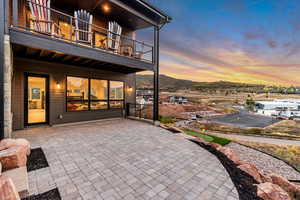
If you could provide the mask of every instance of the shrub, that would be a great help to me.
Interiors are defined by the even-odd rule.
[[[246,132],[248,134],[262,134],[263,132],[263,130],[259,128],[249,128],[251,129],[247,129]]]

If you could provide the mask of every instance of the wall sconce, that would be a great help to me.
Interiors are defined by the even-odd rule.
[[[59,82],[56,82],[56,87],[57,89],[61,89],[61,86]]]
[[[132,92],[133,90],[133,89],[130,85],[127,89],[128,92]]]

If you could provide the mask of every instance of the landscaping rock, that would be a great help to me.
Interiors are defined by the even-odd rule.
[[[262,183],[258,185],[257,186],[257,193],[258,197],[262,198],[264,200],[291,200],[291,199],[288,194],[288,193],[283,190],[280,186],[268,182],[266,183]]]
[[[300,187],[290,182],[286,179],[285,178],[280,176],[281,175],[273,174],[269,174],[270,177],[273,183],[274,184],[278,185],[288,193],[291,197],[291,198],[296,200],[300,199]]]
[[[18,192],[17,192],[15,187],[11,179],[7,177],[2,175],[1,177],[0,175],[0,199],[3,200],[20,200],[20,198]]]
[[[7,149],[0,151],[0,161],[4,170],[6,170],[13,169],[18,167],[22,167],[26,166],[27,158],[27,148],[24,146],[14,146]]]
[[[31,150],[30,144],[26,139],[22,139],[21,138],[17,139],[4,139],[0,141],[0,151],[3,150],[7,149],[11,147],[19,145],[22,146],[26,147],[27,151],[27,155],[30,155],[30,148]]]
[[[0,151],[3,150],[7,149],[13,146],[16,146],[16,140],[14,139],[6,138],[8,139],[4,139],[0,141]]]
[[[260,172],[259,171],[256,167],[256,166],[250,163],[245,163],[243,164],[238,166],[238,168],[245,172],[254,178],[258,183],[262,183],[263,182],[261,176]]]
[[[238,156],[229,148],[225,147],[221,147],[223,148],[219,148],[218,150],[228,157],[231,160],[237,165],[240,165],[245,163],[246,162],[242,162]]]
[[[220,144],[209,142],[209,145],[213,147],[217,150],[221,149],[222,148],[223,148]]]

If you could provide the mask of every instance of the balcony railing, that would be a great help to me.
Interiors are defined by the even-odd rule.
[[[17,24],[13,24],[13,26],[36,34],[40,34],[61,40],[89,47],[114,54],[148,62],[153,63],[153,46],[133,39],[131,37],[114,32],[94,24],[89,21],[80,19],[52,8],[46,5],[42,5],[29,0],[19,0],[19,5],[24,5],[25,12],[19,13]]]
[[[126,116],[129,117],[135,117],[141,119],[153,120],[153,104],[139,104],[127,103],[126,106]]]

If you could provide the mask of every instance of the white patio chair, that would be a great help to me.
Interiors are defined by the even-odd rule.
[[[92,45],[92,35],[93,37],[92,29],[92,25],[93,17],[90,13],[82,9],[74,12],[75,20],[75,38],[77,42],[79,42],[88,43]]]
[[[28,0],[28,2],[32,17],[30,20],[31,21],[33,25],[33,29],[38,32],[55,36],[61,36],[61,30],[58,25],[51,20],[51,12],[50,8],[51,0],[42,0],[44,1],[36,0]]]
[[[116,53],[116,52],[120,51],[119,50],[121,39],[122,28],[118,23],[114,22],[109,22],[109,28],[107,38],[107,43],[108,49],[109,49]]]

